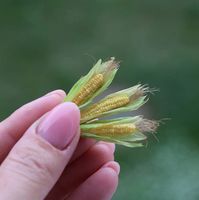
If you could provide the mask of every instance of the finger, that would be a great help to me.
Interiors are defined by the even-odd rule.
[[[64,103],[54,108],[50,113],[49,113],[38,121],[30,128],[13,148],[8,156],[2,164],[0,168],[0,189],[1,199],[27,199],[25,200],[34,199],[44,199],[57,181],[73,154],[79,139],[79,133],[80,113],[78,107],[73,103]]]
[[[113,160],[114,159],[113,152],[114,149],[113,144],[107,143],[101,143],[101,142],[94,145],[83,155],[67,167],[53,189],[49,194],[47,199],[62,199],[65,195],[70,193],[83,182],[90,176],[106,163]]]
[[[45,113],[49,111],[57,105],[64,101],[63,100],[65,96],[65,92],[61,90],[57,90],[53,92],[51,92],[51,93],[23,106],[16,111],[9,117],[2,122],[0,124],[0,164],[6,156],[14,145],[31,125],[33,123],[38,119]]]
[[[103,144],[107,145],[110,149],[113,154],[115,151],[115,144],[113,143],[101,141],[99,141],[98,144]]]
[[[80,157],[93,146],[96,142],[97,141],[93,139],[81,138],[80,139],[78,145],[70,161],[70,163],[71,163]]]
[[[80,138],[80,140],[76,149],[69,163],[71,163],[80,157],[87,151],[95,144],[97,143],[97,141],[93,139],[84,138]],[[98,145],[99,143],[103,144],[108,144],[110,148],[112,148],[112,152],[116,151],[115,150],[115,145],[112,143],[109,144],[110,143],[106,142],[101,141],[99,142],[98,141]]]
[[[84,200],[92,199],[99,200],[110,200],[115,192],[118,184],[119,166],[119,164],[115,162],[109,162],[92,175],[82,184],[75,190],[69,198],[66,199],[71,200],[75,200],[79,199]]]

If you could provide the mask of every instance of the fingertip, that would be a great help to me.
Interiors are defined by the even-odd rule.
[[[99,144],[106,145],[109,149],[111,152],[112,153],[116,152],[115,151],[115,145],[116,144],[107,142],[101,141],[97,143]]]
[[[114,194],[116,190],[118,185],[119,179],[118,175],[119,173],[118,165],[111,163],[113,164],[109,164],[111,165],[105,167],[104,165],[101,169],[101,174],[102,182],[104,182],[104,186],[106,183],[106,186],[105,186],[110,193],[110,194]],[[106,179],[106,182],[103,181],[103,179]]]
[[[63,108],[65,108],[68,112],[72,113],[71,114],[74,118],[74,120],[76,120],[80,121],[80,111],[78,107],[75,103],[71,102],[66,102],[62,104]]]
[[[118,186],[119,178],[118,179],[118,174],[114,168],[113,170],[113,167],[108,166],[106,167],[102,167],[98,172],[98,182],[96,178],[96,182],[97,182],[102,185],[102,188],[97,188],[100,190],[103,197],[102,199],[111,199],[114,194],[115,193]]]
[[[108,161],[114,160],[114,156],[112,152],[112,149],[110,149],[110,146],[105,143],[98,142],[100,143],[95,144],[93,149],[97,152],[100,154],[98,155],[103,155],[104,159],[106,157],[110,160]]]
[[[62,99],[66,97],[66,95],[65,91],[61,89],[57,89],[57,90],[52,91],[48,93],[45,95],[44,96],[58,95],[58,96],[62,98]]]
[[[46,117],[42,119],[36,128],[36,133],[55,147],[61,150],[62,150],[66,149],[68,145],[70,145],[73,140],[78,133],[79,133],[79,129],[80,113],[78,108],[75,104],[70,102],[66,102],[59,105],[54,108]]]
[[[113,170],[114,170],[114,171],[118,176],[120,172],[120,167],[119,163],[118,163],[114,161],[111,161],[107,163],[102,167],[105,168],[109,168]]]
[[[105,200],[112,199],[113,196],[116,191],[118,184],[118,176],[116,172],[113,168],[106,166],[108,167],[103,167],[101,168],[89,177],[84,183],[80,185],[80,187],[75,190],[70,197],[71,200],[81,199],[82,200],[92,199],[99,200]]]

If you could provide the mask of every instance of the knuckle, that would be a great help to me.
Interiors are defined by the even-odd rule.
[[[17,111],[23,113],[24,115],[28,115],[32,113],[33,111],[32,103],[28,103],[20,107]]]
[[[54,175],[54,171],[52,165],[51,166],[52,158],[52,157],[45,147],[40,145],[41,146],[35,145],[38,147],[36,148],[32,146],[26,146],[18,148],[8,156],[9,167],[11,167],[10,171],[11,170],[25,177],[26,178],[31,179],[32,182],[36,182],[41,184],[46,183],[46,181],[54,180],[53,179]]]

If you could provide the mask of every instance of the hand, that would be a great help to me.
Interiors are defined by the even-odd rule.
[[[114,161],[114,145],[109,143],[101,142],[96,143],[93,139],[79,139],[80,135],[79,127],[80,115],[78,107],[72,103],[62,103],[66,94],[61,90],[57,90],[34,101],[23,106],[6,119],[0,123],[0,200],[38,200],[42,199],[53,200],[59,200],[63,199],[72,200],[110,200],[116,189],[118,183],[119,165]]]

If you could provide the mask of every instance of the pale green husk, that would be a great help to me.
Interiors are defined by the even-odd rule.
[[[143,119],[142,118],[141,116],[137,116],[135,117],[131,117],[119,118],[111,120],[103,120],[87,124],[83,124],[79,127],[81,127],[81,136],[86,137],[93,138],[97,140],[99,140],[116,143],[116,144],[123,145],[129,147],[139,147],[143,146],[143,141],[147,139],[147,137],[142,133],[138,131],[131,133],[130,132],[128,136],[110,136],[96,135],[92,133],[89,133],[89,129],[94,128],[100,128],[101,126],[108,125],[118,124],[132,123],[134,124],[139,123],[139,121]]]
[[[100,116],[97,112],[96,115],[90,116],[87,119],[86,117],[81,119],[81,123],[84,122],[92,120],[92,119],[101,117],[108,116],[115,114],[118,114],[123,112],[127,112],[134,111],[138,109],[148,101],[146,94],[145,96],[141,96],[137,99],[133,101],[132,101],[128,104],[119,108],[114,109],[103,113],[100,113]],[[143,87],[139,84],[138,85],[131,87],[130,88],[119,91],[107,96],[103,99],[100,101],[103,101],[112,97],[115,97],[121,95],[128,95],[130,97],[134,94],[135,94],[137,90],[138,90]],[[86,109],[90,108],[88,107],[84,108]],[[99,101],[98,103],[100,103]]]
[[[110,110],[103,113],[97,112],[90,116],[86,116],[83,118],[81,118],[81,125],[80,125],[82,137],[91,138],[108,142],[112,142],[121,145],[129,147],[141,147],[145,145],[147,137],[141,132],[153,132],[153,122],[150,127],[150,120],[148,120],[148,125],[141,116],[131,117],[118,118],[109,120],[98,120],[98,118],[115,114],[137,110],[139,108],[148,101],[146,94],[148,92],[150,92],[148,88],[139,84],[124,90],[111,94],[107,96],[99,102],[97,104],[110,98],[115,97],[122,95],[127,95],[131,101],[127,105]],[[90,81],[93,76],[99,74],[103,74],[104,84],[93,93],[87,96],[87,98],[83,99],[84,101],[78,105],[82,112],[89,108],[89,105],[93,99],[106,90],[113,80],[117,72],[118,68],[118,64],[113,57],[109,61],[104,62],[100,59],[89,72],[89,73],[78,80],[71,89],[64,101],[73,101],[76,96],[80,94],[80,92],[85,85]],[[119,125],[127,123],[125,124],[133,123],[137,129],[131,133],[124,135],[123,134],[119,135],[101,135],[103,134],[98,135],[89,130],[102,127],[102,128],[107,125],[111,125],[115,124]],[[139,95],[139,91],[141,92]],[[146,124],[146,128],[144,125]],[[147,129],[147,125],[149,126]],[[154,129],[155,131],[156,125]]]
[[[73,87],[72,87],[67,96],[65,99],[65,101],[73,101],[74,98],[82,88],[90,79],[93,75],[94,75],[102,73],[108,69],[110,62],[114,62],[113,59],[110,60],[106,62],[102,62],[101,58],[94,66],[87,75],[86,75],[79,79]],[[105,90],[106,90],[113,80],[115,76],[118,69],[117,67],[107,72],[107,73],[105,77],[105,81],[102,87],[97,90],[86,102],[81,105],[78,106],[81,108],[91,103],[93,99]]]

